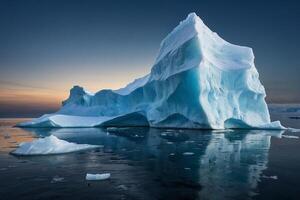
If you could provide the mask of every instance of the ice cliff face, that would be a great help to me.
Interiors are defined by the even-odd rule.
[[[118,90],[102,90],[93,95],[77,85],[71,89],[70,96],[63,104],[62,108],[56,113],[49,115],[19,125],[22,126],[44,126],[67,127],[105,126],[138,126],[217,129],[232,128],[283,128],[278,121],[271,123],[267,105],[264,99],[266,95],[264,88],[259,80],[259,76],[254,64],[254,56],[251,48],[234,45],[229,43],[210,30],[195,13],[191,13],[162,41],[157,59],[149,74],[139,79]]]

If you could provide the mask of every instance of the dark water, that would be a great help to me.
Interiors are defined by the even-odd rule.
[[[102,199],[106,200],[115,199],[160,199],[164,200],[193,199],[300,199],[300,139],[280,137],[283,135],[289,135],[300,136],[300,133],[279,131],[241,130],[223,132],[219,131],[181,130],[167,130],[140,128],[128,128],[109,130],[96,128],[66,129],[25,129],[11,127],[24,119],[1,119],[0,124],[0,199],[26,199],[30,200],[41,199]],[[25,141],[30,141],[38,137],[43,137],[51,134],[71,142],[104,145],[101,149],[60,155],[22,157],[10,156],[9,152],[15,149],[18,143]],[[111,179],[95,182],[89,182],[85,180],[86,173],[111,173]],[[286,125],[300,128],[300,120],[284,118]],[[280,118],[280,114],[274,117]]]

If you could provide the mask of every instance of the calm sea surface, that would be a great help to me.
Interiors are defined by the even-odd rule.
[[[300,136],[300,132],[255,130],[215,131],[185,130],[166,130],[142,128],[103,129],[99,128],[35,129],[24,129],[12,127],[17,123],[29,119],[0,119],[0,200],[14,199],[19,200],[56,199],[101,199],[105,200],[116,199],[152,199],[170,200],[185,199],[294,199],[300,199],[300,139],[291,136]],[[61,139],[76,143],[104,145],[101,149],[60,155],[38,156],[27,156],[19,157],[9,154],[20,143],[53,134]],[[272,114],[272,119],[281,119],[284,125],[300,129],[300,120],[296,117],[288,118],[295,115],[291,112],[279,113]],[[86,173],[107,173],[111,173],[111,178],[103,181],[91,182],[85,180]]]

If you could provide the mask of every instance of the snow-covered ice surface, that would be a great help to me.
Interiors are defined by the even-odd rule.
[[[191,13],[162,41],[157,59],[149,74],[139,79],[118,90],[102,90],[94,94],[87,91],[81,87],[76,86],[71,89],[69,98],[64,102],[62,107],[58,112],[18,125],[25,127],[84,127],[107,126],[140,126],[180,128],[198,128],[221,129],[236,128],[283,129],[279,121],[271,122],[267,105],[265,101],[266,92],[259,80],[259,75],[254,64],[254,56],[251,48],[231,44],[209,29],[195,13]]]
[[[62,140],[59,139],[55,136],[52,135],[47,137],[38,139],[31,142],[27,142],[21,143],[17,149],[12,152],[11,153],[15,155],[40,155],[59,154],[68,153],[90,149],[96,148],[100,147],[98,145],[80,144],[72,143]]]
[[[113,91],[116,93],[123,95],[127,95],[129,94],[136,89],[145,85],[147,82],[149,78],[149,75],[146,75],[146,76],[139,78],[135,80],[127,85],[125,86],[127,87],[121,88],[120,89]]]
[[[84,116],[74,115],[54,114],[46,114],[39,118],[33,120],[29,122],[18,124],[18,126],[31,127],[92,127],[97,125],[102,122],[109,120],[112,117],[98,116]],[[79,108],[82,109],[84,108]]]

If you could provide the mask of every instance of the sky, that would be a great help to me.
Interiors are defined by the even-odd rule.
[[[216,32],[223,38],[231,43],[251,47],[255,55],[255,64],[260,75],[260,79],[266,89],[268,103],[300,103],[300,4],[296,1],[263,1],[259,0],[245,1],[232,0],[222,1],[210,0],[154,1],[132,1],[50,0],[0,0],[0,117],[35,117],[45,113],[51,113],[59,108],[62,101],[68,97],[69,89],[74,85],[79,85],[93,92],[107,88],[118,89],[134,79],[149,73],[159,49],[160,41],[191,12],[196,12],[210,29]]]

